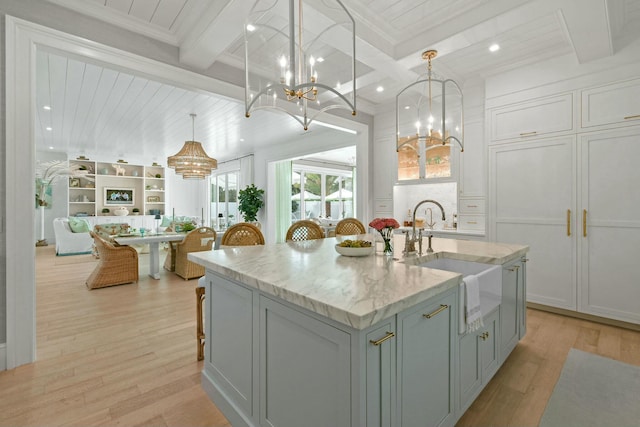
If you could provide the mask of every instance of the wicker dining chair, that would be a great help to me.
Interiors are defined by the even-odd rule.
[[[259,228],[252,224],[244,222],[242,223],[238,223],[233,225],[226,230],[221,241],[221,246],[239,246],[262,245],[266,244],[263,235]]]
[[[358,219],[354,218],[345,218],[338,222],[335,229],[335,235],[350,235],[365,234],[366,230],[364,226]]]
[[[185,237],[183,241],[175,244],[175,273],[186,280],[202,277],[205,273],[205,268],[198,264],[192,262],[187,259],[188,253],[195,252],[212,250],[214,244],[216,239],[216,234],[215,230],[209,227],[200,227],[189,232]]]
[[[325,237],[324,232],[320,226],[314,222],[309,220],[301,220],[292,224],[289,228],[286,235],[286,241],[301,241],[308,240],[321,239]]]
[[[129,246],[122,246],[109,242],[96,233],[90,232],[91,236],[93,237],[96,249],[99,256],[98,264],[86,281],[87,288],[93,289],[124,284],[138,282],[138,252],[133,248]]]
[[[248,223],[238,223],[228,228],[222,237],[221,246],[243,246],[264,245],[265,241],[262,233],[259,228],[252,224]],[[196,294],[197,332],[197,360],[204,360],[204,355],[205,335],[203,317],[203,307],[205,296],[205,281],[202,277],[198,282],[198,285],[195,290]]]

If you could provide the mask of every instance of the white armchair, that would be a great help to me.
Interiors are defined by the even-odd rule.
[[[55,236],[56,255],[65,255],[84,254],[92,252],[93,239],[88,232],[74,233],[71,229],[67,218],[57,218],[53,220],[53,225]]]

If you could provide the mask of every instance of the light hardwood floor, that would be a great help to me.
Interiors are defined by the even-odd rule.
[[[95,266],[89,257],[55,257],[52,247],[37,248],[37,340],[38,362],[0,373],[0,426],[81,426],[104,425],[200,426],[225,427],[230,425],[200,387],[201,362],[196,362],[195,315],[195,281],[185,281],[163,270],[159,281],[148,278],[148,255],[141,255],[140,283],[88,291],[83,283]],[[640,333],[535,310],[528,310],[528,333],[490,383],[459,422],[457,426],[537,426],[560,372],[569,349],[573,347],[640,366]]]

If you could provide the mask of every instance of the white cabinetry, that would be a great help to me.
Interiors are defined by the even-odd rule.
[[[113,214],[114,207],[126,206],[131,215],[134,209],[138,210],[140,214],[151,214],[150,210],[154,209],[163,214],[165,210],[165,172],[162,166],[150,166],[134,165],[123,163],[113,163],[96,162],[89,160],[69,160],[69,164],[77,164],[87,170],[87,177],[93,178],[93,182],[83,178],[69,178],[69,187],[68,212],[69,216],[92,216]],[[122,203],[107,199],[106,190],[120,189],[128,191],[127,200],[122,200]],[[115,166],[122,169],[123,173],[116,175]],[[109,209],[109,212],[101,212],[105,209]],[[134,201],[129,200],[131,195]]]
[[[529,245],[531,262],[528,271],[528,301],[572,310],[576,310],[576,253],[575,226],[576,197],[575,178],[577,172],[575,162],[575,136],[553,138],[490,146],[489,151],[489,197],[491,201],[489,235],[492,240],[508,243],[521,243]]]
[[[607,131],[582,134],[579,141],[579,204],[576,214],[576,237],[579,241],[579,311],[629,322],[640,323],[640,311],[638,307],[640,292],[638,281],[637,257],[640,246],[640,193],[637,188],[640,181],[640,169],[637,164],[640,157],[640,126]]]
[[[490,113],[490,141],[495,141],[571,132],[574,128],[574,109],[572,92],[558,95],[530,100],[492,109]]]
[[[630,125],[637,124],[640,119],[640,78],[587,89],[581,91],[582,108],[581,121],[581,126],[586,129],[602,125]]]
[[[640,300],[640,289],[636,285],[638,276],[633,272],[640,240],[640,221],[636,218],[640,208],[640,194],[635,187],[640,180],[640,170],[637,163],[640,158],[640,125],[546,139],[536,138],[528,141],[492,145],[489,149],[490,238],[498,241],[523,243],[530,245],[527,291],[527,301],[640,324],[640,315],[636,302]]]

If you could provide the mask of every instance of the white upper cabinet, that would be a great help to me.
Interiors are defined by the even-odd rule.
[[[606,125],[629,125],[640,124],[640,78],[611,84],[587,89],[581,91],[581,102],[582,106],[581,125],[584,128],[591,128],[595,126]]]
[[[508,105],[503,107],[495,108],[490,111],[490,119],[491,141],[495,141],[519,138],[524,138],[550,134],[564,133],[574,131],[574,109],[572,92],[554,96],[535,99]]]

